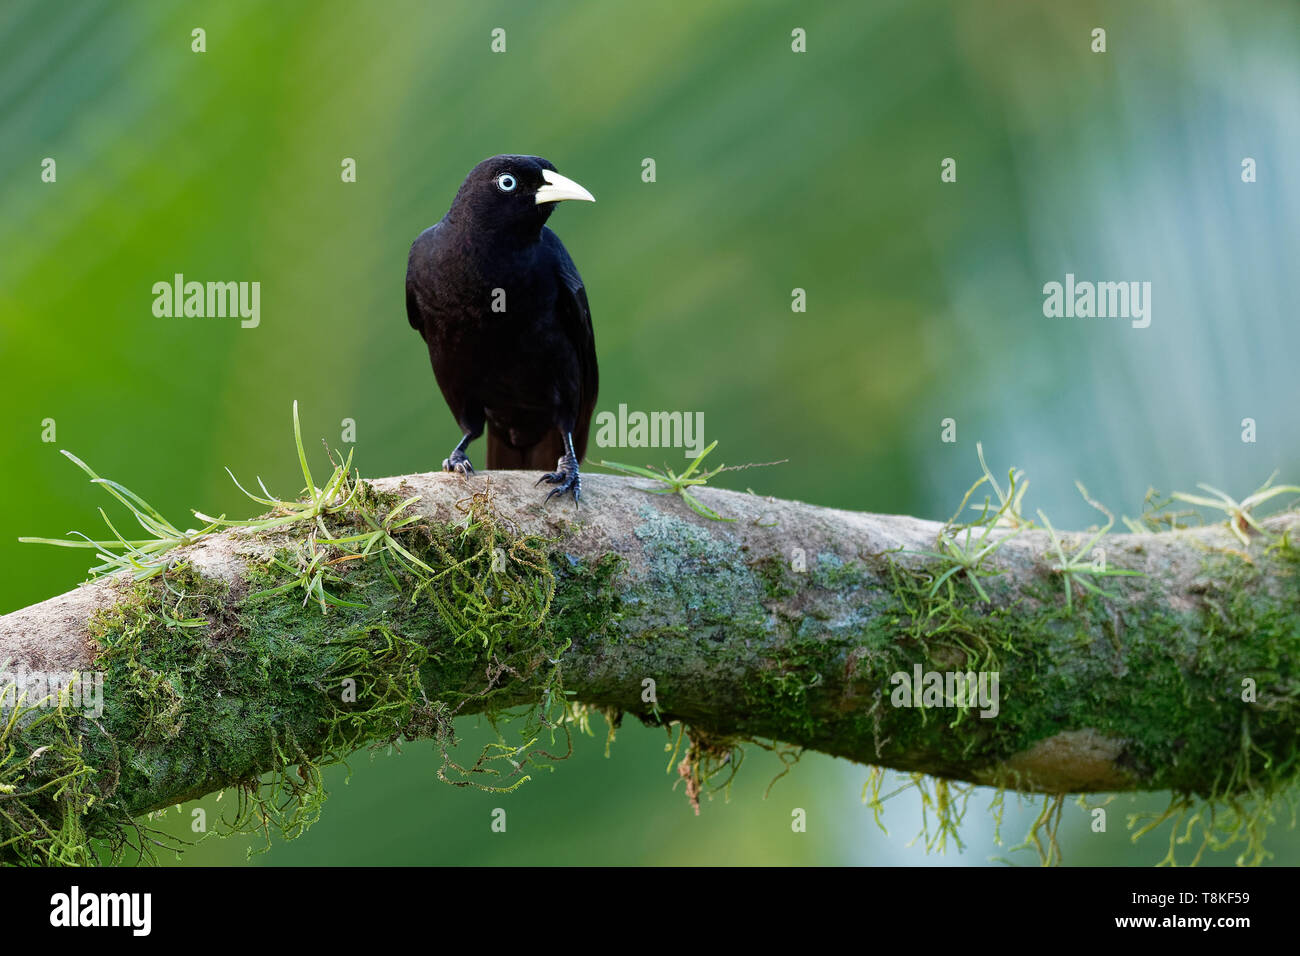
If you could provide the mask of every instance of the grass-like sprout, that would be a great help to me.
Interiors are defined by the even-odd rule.
[[[1192,521],[1202,524],[1199,514],[1195,509],[1167,510],[1174,500],[1173,496],[1162,498],[1161,493],[1154,488],[1149,487],[1144,498],[1143,509],[1139,519],[1133,519],[1123,515],[1122,519],[1131,533],[1140,534],[1163,530],[1177,530],[1193,526]]]
[[[973,486],[967,497],[984,481],[988,482],[999,501],[1000,506],[996,513],[996,522],[1002,525],[1019,528],[1033,528],[1033,520],[1024,518],[1022,512],[1022,503],[1029,484],[1023,471],[1012,466],[1008,472],[1008,487],[1005,493],[987,466],[981,444],[977,442],[977,452],[984,477]],[[986,497],[982,510],[986,515],[992,502]],[[971,505],[970,508],[981,508],[977,505]]]
[[[307,540],[299,550],[296,567],[277,557],[271,557],[271,563],[288,573],[297,577],[283,585],[251,594],[250,598],[266,597],[302,588],[304,594],[303,605],[314,598],[323,610],[329,605],[340,607],[365,608],[364,604],[346,601],[330,593],[324,585],[341,583],[343,579],[329,572],[331,567],[341,561],[351,559],[351,556],[331,557],[329,551],[315,547],[317,542],[314,530]]]
[[[1274,472],[1262,486],[1239,503],[1223,491],[1203,483],[1198,483],[1197,487],[1216,496],[1212,498],[1178,492],[1173,493],[1172,498],[1191,504],[1223,511],[1227,515],[1229,527],[1243,545],[1249,545],[1248,530],[1253,529],[1265,538],[1272,538],[1251,513],[1256,506],[1276,496],[1289,493],[1300,495],[1300,486],[1291,485],[1271,486],[1278,473]]]
[[[1108,522],[1078,549],[1067,555],[1063,544],[1047,517],[1040,508],[1038,515],[1048,532],[1057,557],[1057,562],[1050,567],[1053,572],[1061,575],[1064,581],[1067,612],[1072,612],[1072,593],[1075,585],[1104,598],[1115,600],[1118,596],[1104,590],[1089,578],[1095,577],[1116,576],[1145,576],[1141,571],[1108,567],[1103,557],[1099,564],[1088,556],[1114,524],[1114,515],[1101,504],[1090,497],[1082,483],[1076,481],[1076,485],[1085,501],[1106,516]]]
[[[339,598],[330,588],[345,582],[339,571],[346,562],[377,559],[394,588],[403,590],[397,572],[413,578],[412,602],[427,594],[439,603],[446,619],[463,628],[462,637],[475,636],[491,647],[498,631],[511,625],[520,614],[534,615],[533,627],[548,610],[551,591],[512,575],[503,576],[481,584],[482,594],[453,583],[454,599],[434,593],[439,582],[456,579],[490,557],[486,543],[467,556],[444,552],[434,568],[398,538],[423,517],[409,510],[421,497],[411,496],[386,511],[375,508],[358,473],[353,473],[351,453],[342,461],[327,451],[332,469],[324,483],[317,486],[307,460],[296,401],[293,405],[294,440],[305,487],[294,500],[275,497],[258,477],[259,494],[250,491],[227,469],[237,488],[265,511],[260,517],[239,520],[194,513],[206,525],[200,530],[180,531],[141,498],[118,483],[101,478],[72,454],[64,453],[129,509],[152,538],[127,541],[100,509],[115,539],[102,541],[25,538],[21,541],[95,549],[103,562],[90,572],[131,571],[138,580],[159,575],[175,562],[167,553],[223,529],[235,528],[265,536],[297,526],[281,550],[267,560],[290,577],[287,582],[249,596],[254,599],[301,589],[304,605],[314,600],[324,613],[330,606],[357,608],[366,606]],[[509,542],[508,559],[515,568],[542,569],[534,544],[522,539]],[[481,531],[490,500],[485,494],[480,505],[471,505],[462,536]],[[168,626],[201,627],[201,620],[167,617]],[[508,605],[516,596],[520,603],[507,607],[483,605],[489,592]],[[521,589],[517,595],[503,596],[512,588]]]
[[[991,599],[979,580],[981,576],[994,576],[1002,571],[988,572],[981,570],[984,560],[1025,529],[1033,526],[1019,512],[1028,482],[1023,480],[1024,474],[1013,467],[1009,472],[1009,485],[1005,494],[985,463],[981,444],[976,445],[983,474],[967,491],[956,512],[939,533],[935,551],[911,551],[907,552],[932,558],[949,565],[933,582],[929,594],[931,598],[956,575],[963,571],[982,601],[991,604]],[[982,506],[968,504],[977,489],[986,482],[991,485],[1000,505],[993,510],[991,497],[986,497]],[[960,525],[957,518],[969,507],[981,510],[980,518]],[[1015,528],[1010,534],[993,535],[996,528]]]
[[[210,521],[215,526],[236,527],[256,532],[269,532],[301,522],[309,522],[313,526],[297,550],[295,567],[278,557],[271,558],[275,565],[295,576],[291,582],[252,596],[268,596],[302,588],[305,602],[315,599],[323,611],[330,605],[342,607],[364,607],[337,597],[326,590],[326,584],[342,582],[332,569],[343,562],[368,558],[376,552],[390,578],[394,577],[387,558],[390,554],[405,571],[420,579],[436,573],[396,540],[396,532],[419,520],[419,516],[403,514],[420,496],[409,497],[378,521],[362,508],[360,512],[371,529],[358,534],[334,538],[324,518],[351,508],[362,488],[359,474],[352,476],[351,451],[345,460],[330,459],[334,467],[324,485],[318,487],[314,481],[303,444],[296,400],[293,405],[294,438],[299,462],[306,485],[300,500],[281,500],[270,493],[259,477],[260,495],[249,492],[227,468],[234,485],[251,500],[271,510],[268,516],[244,520],[214,519],[195,512],[201,520]]]
[[[272,495],[259,477],[260,495],[247,490],[228,468],[227,472],[243,494],[269,511],[262,517],[238,520],[193,513],[205,525],[199,530],[181,531],[141,497],[117,482],[98,476],[90,467],[68,451],[62,453],[127,508],[150,537],[142,539],[125,539],[101,507],[100,513],[114,538],[96,541],[76,531],[73,539],[22,537],[21,542],[94,549],[102,563],[90,569],[92,575],[126,570],[138,581],[157,576],[171,564],[170,551],[194,543],[224,528],[239,528],[255,532],[272,532],[304,521],[313,525],[298,549],[296,568],[277,556],[271,562],[295,577],[290,583],[260,594],[268,595],[302,587],[305,602],[314,598],[322,606],[360,606],[333,596],[325,586],[342,580],[332,571],[339,563],[377,555],[390,578],[394,578],[391,562],[417,579],[427,581],[438,574],[398,541],[395,534],[420,519],[406,510],[420,498],[410,497],[384,515],[372,515],[368,509],[354,509],[370,528],[358,534],[334,538],[324,519],[349,508],[356,502],[363,483],[351,471],[351,456],[340,462],[331,457],[333,468],[323,486],[315,484],[303,443],[297,401],[293,405],[294,438],[305,487],[299,500],[285,500]],[[195,622],[176,620],[178,626],[195,626]]]
[[[958,573],[963,571],[983,602],[989,603],[991,599],[980,582],[980,575],[991,576],[999,572],[981,572],[981,563],[1005,542],[1019,532],[987,541],[994,525],[988,525],[981,536],[972,544],[971,540],[972,528],[964,529],[964,540],[959,543],[956,536],[942,530],[937,541],[941,552],[925,551],[914,551],[908,552],[933,558],[951,565],[936,578],[929,592],[929,597],[934,597],[942,586]]]
[[[781,463],[773,462],[728,467],[724,465],[697,473],[705,457],[719,444],[715,438],[687,468],[680,476],[665,465],[663,473],[652,468],[624,464],[602,460],[600,466],[634,476],[646,478],[662,483],[665,487],[642,489],[648,492],[660,494],[678,494],[692,510],[705,517],[717,521],[735,522],[735,518],[724,517],[698,500],[688,489],[706,485],[709,480],[722,472]]]
[[[336,462],[330,477],[322,487],[315,486],[302,441],[297,400],[293,405],[294,436],[299,462],[306,485],[303,495],[305,500],[284,500],[273,497],[259,477],[258,484],[264,494],[258,495],[248,491],[227,467],[226,471],[240,491],[251,500],[273,510],[269,517],[241,520],[230,520],[223,518],[211,518],[196,511],[195,516],[216,526],[236,527],[265,532],[303,521],[312,521],[323,536],[329,537],[329,532],[323,520],[325,515],[342,511],[352,504],[361,487],[360,479],[351,480],[351,451],[344,462]]]
[[[350,544],[361,544],[360,550],[352,550],[346,559],[364,559],[376,553],[390,581],[398,586],[389,561],[389,555],[404,572],[417,579],[424,579],[437,573],[426,563],[413,554],[397,540],[396,533],[421,520],[420,514],[406,514],[406,510],[421,499],[418,495],[407,498],[378,520],[367,511],[361,511],[361,516],[369,527],[368,531],[349,536],[328,539],[327,544],[343,548]]]
[[[98,476],[90,467],[70,452],[63,450],[62,454],[89,476],[92,484],[98,484],[126,507],[149,537],[142,539],[127,539],[119,532],[102,507],[98,511],[112,534],[112,539],[94,540],[78,531],[68,532],[77,540],[34,537],[19,537],[20,542],[95,550],[102,563],[89,569],[91,576],[121,571],[129,572],[137,580],[148,579],[161,573],[169,564],[167,553],[179,547],[193,543],[217,529],[223,519],[201,519],[210,522],[200,530],[180,530],[145,500],[116,481]]]

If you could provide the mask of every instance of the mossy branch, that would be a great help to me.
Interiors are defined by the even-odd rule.
[[[591,710],[687,728],[684,772],[692,798],[744,740],[771,741],[934,777],[1048,793],[1163,789],[1218,800],[1271,799],[1294,783],[1300,730],[1300,512],[1255,521],[1124,535],[1067,534],[1023,520],[1013,486],[999,512],[968,525],[842,511],[705,487],[693,489],[703,511],[631,477],[585,475],[582,509],[541,505],[533,474],[506,472],[471,477],[422,473],[309,493],[310,515],[214,532],[172,551],[158,574],[116,573],[0,619],[0,673],[102,673],[103,713],[21,707],[0,721],[0,857],[16,846],[45,861],[72,854],[83,836],[107,836],[126,819],[233,785],[251,798],[238,823],[293,831],[311,820],[320,767],[368,744],[432,736],[444,757],[440,773],[451,782],[509,788],[524,780],[529,764],[565,750],[570,727],[584,725]],[[453,717],[477,712],[522,720],[521,736],[459,763],[454,757]],[[996,674],[995,699],[931,697],[930,673]],[[915,699],[899,694],[920,674]]]

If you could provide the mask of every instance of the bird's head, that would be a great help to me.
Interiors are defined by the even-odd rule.
[[[552,163],[540,157],[508,154],[494,156],[479,163],[468,175],[457,194],[448,215],[449,220],[470,222],[475,228],[498,233],[514,233],[526,236],[537,234],[559,201],[573,199],[594,202],[594,197],[581,185],[559,174]]]

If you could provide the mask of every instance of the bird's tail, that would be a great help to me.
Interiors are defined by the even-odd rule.
[[[565,451],[559,430],[551,430],[543,440],[532,446],[521,448],[513,447],[489,426],[487,430],[486,457],[486,468],[493,470],[535,470],[552,471],[556,466],[557,460],[564,455]]]

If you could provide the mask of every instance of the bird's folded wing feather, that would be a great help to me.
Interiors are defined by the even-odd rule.
[[[411,246],[406,277],[406,306],[409,324],[424,337],[425,333],[425,322],[417,295],[420,258],[428,255],[431,247],[436,241],[436,232],[442,223],[438,223],[421,233]]]
[[[546,238],[555,250],[557,266],[561,280],[561,288],[556,310],[566,334],[572,343],[577,356],[581,382],[581,393],[575,442],[580,441],[585,446],[589,421],[596,403],[598,387],[598,372],[592,319],[584,284],[578,271],[567,251],[554,233],[546,229]],[[579,449],[579,458],[584,454]]]

